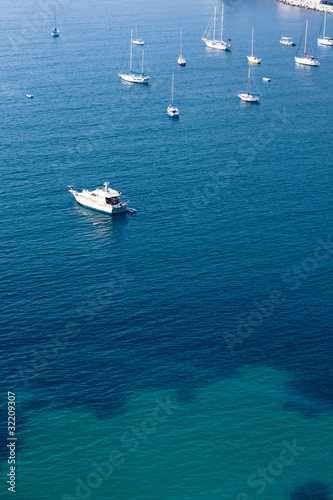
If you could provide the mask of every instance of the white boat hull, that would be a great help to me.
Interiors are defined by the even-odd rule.
[[[254,56],[247,56],[248,63],[251,64],[259,64],[261,63],[261,59],[258,58]]]
[[[179,116],[179,112],[178,108],[177,108],[173,106],[170,106],[167,108],[167,112],[170,117],[174,118],[178,118]]]
[[[145,44],[145,42],[141,40],[134,40],[131,42],[135,45],[144,46]]]
[[[260,97],[255,95],[249,94],[238,94],[238,96],[242,101],[247,102],[259,103],[260,101]]]
[[[150,78],[149,76],[145,76],[145,75],[131,73],[129,74],[119,73],[119,75],[124,81],[132,83],[136,83],[147,84]]]
[[[121,202],[117,205],[110,205],[106,203],[99,200],[92,200],[90,196],[85,196],[79,192],[75,191],[70,191],[73,195],[78,203],[84,207],[99,211],[108,214],[125,212],[127,209],[127,204]]]
[[[333,46],[333,39],[328,37],[324,37],[326,38],[318,38],[317,40],[318,44],[328,46]]]
[[[313,66],[320,66],[320,62],[316,58],[304,57],[296,57],[295,55],[295,62],[302,65]]]
[[[178,60],[178,65],[181,66],[186,66],[186,61],[183,57],[179,57]]]
[[[203,38],[201,39],[205,42],[206,46],[215,50],[220,50],[227,51],[231,50],[231,45],[223,41],[213,40],[205,39],[207,38]]]
[[[51,32],[52,37],[58,37],[60,33],[58,29],[55,29],[55,30]]]
[[[295,46],[296,44],[297,43],[293,42],[288,41],[290,42],[282,41],[280,39],[280,44],[284,45],[285,46]]]

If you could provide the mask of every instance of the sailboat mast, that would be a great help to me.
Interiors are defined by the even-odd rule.
[[[179,57],[182,57],[182,41],[181,30],[180,32],[180,46]]]
[[[326,12],[325,10],[324,19],[324,25],[323,34],[323,38],[325,38],[326,24]]]
[[[248,70],[248,80],[247,93],[250,94],[250,67]]]
[[[254,37],[254,28],[252,28],[252,54],[251,54],[253,58],[253,51]]]
[[[216,23],[216,8],[215,6],[214,13],[214,21],[213,36],[213,40],[215,40]]]
[[[171,106],[173,106],[174,92],[174,72],[172,75],[172,83],[171,98]]]
[[[144,49],[142,49],[142,76],[144,73],[144,69],[143,71],[144,63]]]
[[[133,45],[133,29],[131,29],[131,33],[130,50],[130,72],[132,72],[132,53],[133,47],[132,49]]]
[[[309,21],[306,21],[306,25],[305,40],[304,51],[304,55],[306,55],[306,52],[307,38],[308,22]]]
[[[223,40],[223,21],[224,7],[224,3],[222,3],[222,8],[221,23],[221,43]]]

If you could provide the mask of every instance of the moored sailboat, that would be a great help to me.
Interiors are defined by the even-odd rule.
[[[136,72],[132,70],[133,48],[133,29],[131,29],[131,33],[130,54],[130,72],[128,73],[119,72],[118,74],[122,79],[123,80],[130,83],[148,83],[150,76],[146,75],[144,75],[143,67],[144,63],[144,50],[142,50],[142,71],[140,72]]]
[[[256,57],[253,55],[254,43],[254,28],[252,28],[252,47],[251,56],[247,56],[248,63],[253,64],[259,64],[261,63],[261,59]]]
[[[181,66],[186,66],[186,61],[182,54],[182,35],[180,31],[180,48],[179,52],[178,65]]]
[[[258,94],[251,93],[250,86],[251,70],[249,67],[248,72],[248,78],[247,93],[244,93],[238,94],[238,96],[242,101],[254,103],[259,103],[260,101],[260,95]]]
[[[319,60],[315,57],[307,54],[306,52],[307,48],[307,37],[308,25],[308,21],[306,21],[305,34],[304,55],[305,56],[295,56],[295,62],[299,64],[311,66],[319,66],[320,64]]]
[[[174,94],[174,72],[172,75],[172,82],[171,99],[171,103],[168,107],[167,109],[167,113],[170,117],[174,118],[178,118],[179,116],[179,110],[178,108],[174,106],[173,102]]]
[[[53,31],[51,32],[51,36],[54,37],[58,37],[60,33],[59,29],[57,27],[56,10],[55,9],[55,27]]]
[[[137,26],[136,29],[136,36],[135,40],[132,40],[132,43],[135,45],[144,46],[145,44],[145,43],[141,38],[140,40],[137,36]]]
[[[222,3],[221,25],[220,30],[220,40],[216,40],[216,6],[214,12],[213,22],[213,26],[211,20],[208,25],[202,38],[205,43],[207,47],[217,50],[230,51],[231,49],[231,45],[223,40],[223,26],[224,8],[224,4]],[[213,27],[213,37],[211,39],[211,33]]]
[[[326,10],[325,12],[324,17],[323,34],[321,38],[320,36],[317,40],[318,44],[328,46],[333,46],[333,38],[326,36],[325,32],[326,30]]]

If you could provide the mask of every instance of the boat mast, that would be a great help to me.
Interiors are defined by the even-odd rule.
[[[323,34],[323,38],[325,38],[326,24],[326,12],[325,10],[324,19],[324,25]]]
[[[215,6],[214,13],[214,22],[213,35],[213,39],[215,42],[215,38],[216,22],[216,8]]]
[[[174,88],[174,72],[172,75],[172,83],[171,98],[171,105],[173,108],[173,104]]]
[[[181,30],[180,32],[180,48],[179,57],[182,57],[182,43]]]
[[[250,71],[251,71],[249,67],[248,72],[248,82],[247,93],[250,94]]]
[[[251,54],[253,58],[253,49],[254,35],[254,28],[252,28],[252,54]]]
[[[142,50],[142,76],[144,73],[143,69],[144,63],[144,47]]]
[[[130,51],[130,71],[132,74],[132,53],[133,37],[133,30],[131,27],[131,36]]]
[[[223,21],[224,7],[224,3],[222,3],[222,9],[221,24],[221,43],[223,40]]]
[[[306,51],[307,39],[307,33],[308,25],[308,21],[306,21],[306,26],[305,39],[304,54],[305,55],[306,55]]]

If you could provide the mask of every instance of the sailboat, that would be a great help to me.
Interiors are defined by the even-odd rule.
[[[325,35],[326,27],[326,12],[325,10],[324,18],[323,35],[322,37],[317,39],[318,44],[323,45],[329,46],[333,46],[333,40],[332,38]]]
[[[60,33],[59,29],[57,27],[56,13],[56,9],[55,12],[55,29],[51,32],[51,36],[54,37],[58,37]]]
[[[132,40],[132,42],[134,45],[138,45],[142,46],[145,45],[145,42],[137,37],[137,26],[136,28],[136,36],[135,40]]]
[[[259,64],[261,63],[261,59],[256,57],[253,55],[254,41],[254,28],[252,28],[252,49],[251,56],[247,56],[248,63],[253,64]]]
[[[249,67],[248,72],[248,78],[247,93],[244,93],[238,94],[238,96],[242,101],[249,102],[258,103],[260,102],[260,98],[259,94],[257,94],[251,93],[250,88],[251,69]]]
[[[211,23],[211,19],[208,25],[202,38],[205,43],[207,47],[217,50],[222,50],[227,51],[231,50],[231,45],[223,40],[223,23],[224,9],[224,5],[222,2],[221,28],[220,31],[220,40],[216,40],[216,6],[214,10],[213,27],[213,38],[210,38],[211,28],[212,28]]]
[[[305,34],[304,57],[295,56],[295,62],[299,64],[311,66],[319,66],[320,64],[319,60],[313,56],[311,56],[306,53],[307,43],[307,41],[308,21],[306,21]]]
[[[182,40],[181,31],[180,33],[180,48],[179,52],[178,65],[181,66],[186,66],[186,61],[182,55]]]
[[[171,104],[168,106],[167,111],[168,115],[173,118],[178,118],[179,116],[179,110],[178,108],[174,106],[173,102],[174,94],[174,72],[172,75],[172,81],[171,100]]]
[[[140,72],[136,72],[132,70],[133,48],[133,29],[131,29],[131,33],[130,54],[130,71],[129,73],[125,73],[121,72],[118,74],[123,80],[132,83],[148,83],[150,76],[146,75],[145,76],[143,71],[144,55],[144,50],[142,50],[142,71]]]

